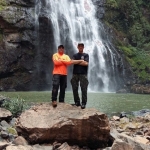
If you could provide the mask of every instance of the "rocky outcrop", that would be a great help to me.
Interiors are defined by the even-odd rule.
[[[150,85],[144,85],[138,84],[134,84],[131,88],[131,90],[133,93],[140,94],[150,94]]]
[[[63,103],[59,103],[57,108],[53,108],[50,103],[41,103],[22,113],[20,117],[16,121],[16,118],[10,119],[11,114],[6,116],[5,114],[0,116],[0,150],[18,150],[22,149],[27,150],[88,150],[92,149],[99,150],[99,149],[104,150],[150,150],[150,110],[147,109],[133,112],[134,117],[128,117],[129,114],[125,113],[126,112],[121,113],[120,117],[114,116],[108,120],[107,116],[95,109],[91,108],[82,109],[78,107],[68,104]],[[0,114],[3,114],[3,108],[0,109]],[[35,145],[31,144],[35,143]]]
[[[150,112],[146,113],[142,116],[138,116],[134,118],[135,117],[128,119],[130,118],[124,117],[123,118],[115,117],[115,116],[111,119],[110,124],[111,128],[111,132],[110,132],[112,136],[115,140],[112,146],[112,150],[117,150],[121,149],[128,150],[149,150],[150,148]]]
[[[40,143],[48,141],[68,142],[68,143],[82,145],[82,146],[97,147],[102,147],[107,145],[109,138],[109,131],[110,131],[108,118],[107,117],[104,113],[100,113],[98,110],[88,108],[83,110],[82,109],[75,106],[69,105],[71,104],[59,103],[57,107],[58,108],[54,108],[48,103],[44,104],[38,105],[23,113],[21,115],[18,119],[16,126],[19,134],[23,135],[26,139],[32,143]]]

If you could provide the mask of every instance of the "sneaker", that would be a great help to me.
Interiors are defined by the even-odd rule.
[[[52,101],[52,105],[53,107],[57,107],[57,102],[56,101]]]
[[[82,104],[81,107],[81,109],[85,109],[86,105],[84,104]]]
[[[77,106],[81,106],[80,103],[81,102],[75,102],[76,107]]]

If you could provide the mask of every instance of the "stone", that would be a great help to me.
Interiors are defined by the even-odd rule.
[[[113,116],[113,119],[116,121],[120,120],[120,117],[116,116]]]
[[[71,148],[67,143],[66,141],[65,143],[63,143],[59,148],[58,146],[57,150],[71,150]]]
[[[13,144],[18,145],[28,145],[28,143],[22,136],[18,136],[13,142]]]
[[[116,139],[113,144],[111,150],[133,150],[133,147],[129,145],[129,144],[124,141],[120,139]]]
[[[30,146],[28,145],[23,145],[25,146],[21,145],[15,146],[16,145],[11,145],[7,147],[6,146],[6,150],[53,150],[52,146],[41,146],[37,144],[37,145]]]
[[[11,122],[10,120],[10,125],[13,127],[15,127],[15,124],[17,119],[16,118],[12,118]]]
[[[1,131],[1,137],[4,138],[8,138],[9,136],[9,134],[7,132],[3,131]]]
[[[42,145],[42,146],[38,144],[37,144],[33,146],[33,150],[54,150],[53,147],[54,146],[48,145]]]
[[[131,91],[134,93],[139,94],[150,94],[150,85],[148,86],[143,85],[139,84],[135,84],[131,87]]]
[[[106,115],[93,108],[87,108],[83,110],[80,108],[64,103],[58,103],[58,106],[55,108],[52,107],[51,103],[44,103],[46,104],[35,105],[37,106],[31,108],[31,109],[27,110],[23,113],[21,115],[18,119],[16,126],[18,133],[19,134],[23,135],[26,139],[32,143],[34,143],[50,141],[67,142],[79,145],[98,145],[105,144],[108,142],[110,129],[108,119]]]
[[[21,145],[17,146],[9,145],[11,146],[7,146],[6,149],[7,150],[32,150],[34,149],[30,146],[26,145],[27,146],[23,146]]]
[[[4,127],[8,128],[11,127],[4,119],[2,122],[1,120],[1,125]]]
[[[6,142],[1,142],[0,140],[0,150],[2,150],[10,144]]]
[[[137,136],[133,138],[136,140],[134,141],[136,141],[143,144],[147,144],[149,141],[149,140],[143,137]]]
[[[4,108],[0,108],[0,119],[3,118],[11,117],[12,115],[12,113],[8,110],[7,110]]]

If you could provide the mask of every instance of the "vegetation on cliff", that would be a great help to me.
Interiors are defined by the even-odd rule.
[[[150,16],[150,5],[149,0],[119,0],[106,0],[106,11],[104,19],[106,24],[112,29],[114,30],[116,35],[115,44],[118,49],[122,50],[126,56],[126,58],[132,67],[133,68],[133,72],[137,75],[137,77],[143,81],[150,81]]]

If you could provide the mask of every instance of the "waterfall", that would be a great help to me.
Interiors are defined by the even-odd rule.
[[[123,73],[119,73],[118,66],[117,58],[121,59],[119,55],[112,45],[111,43],[105,34],[103,24],[97,21],[95,14],[96,9],[91,0],[41,0],[40,4],[41,6],[38,5],[39,13],[38,11],[38,16],[47,18],[48,22],[46,26],[49,26],[51,37],[46,37],[48,41],[47,44],[51,45],[49,50],[51,55],[57,51],[57,46],[61,44],[65,45],[65,53],[72,57],[74,53],[78,52],[77,47],[78,42],[82,42],[85,46],[84,51],[89,54],[89,60],[90,58],[88,73],[89,85],[88,90],[98,92],[115,92],[119,85],[121,81],[120,76]],[[71,77],[72,71],[71,73],[71,69],[68,74],[68,83]],[[41,51],[45,51],[44,44],[40,48]],[[47,78],[51,77],[49,74]],[[42,41],[42,37],[40,41]]]

